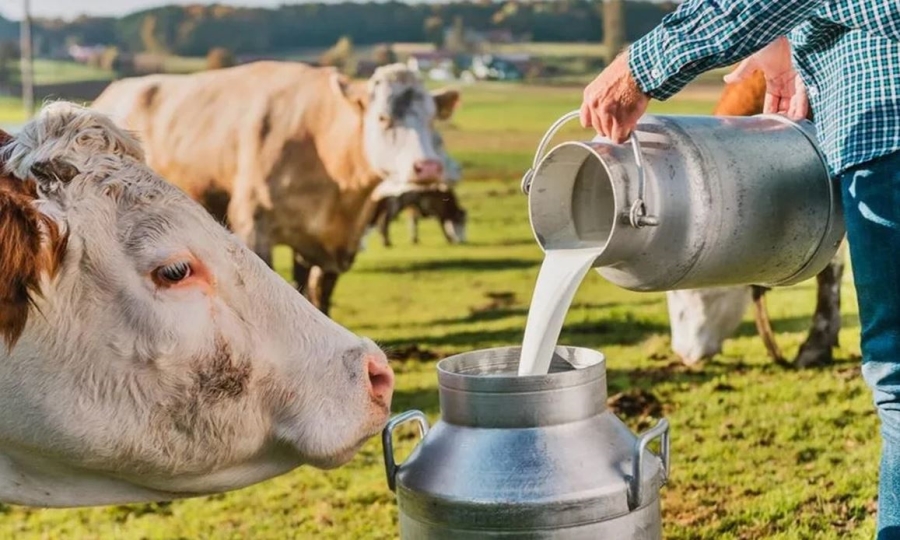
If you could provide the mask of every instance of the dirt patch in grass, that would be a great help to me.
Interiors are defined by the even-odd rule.
[[[484,294],[488,301],[484,304],[476,307],[470,308],[470,312],[472,315],[506,309],[516,305],[516,294],[511,291],[489,291]]]
[[[637,429],[642,430],[649,428],[659,418],[663,415],[664,409],[662,403],[653,392],[640,388],[634,388],[615,394],[606,401],[608,406],[619,418],[637,419]]]
[[[386,351],[389,357],[393,359],[402,360],[433,361],[444,356],[431,349],[421,347],[415,344],[392,347]]]

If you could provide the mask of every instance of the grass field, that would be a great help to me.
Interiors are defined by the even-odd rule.
[[[70,61],[61,61],[45,59],[34,59],[34,80],[40,84],[49,84],[76,81],[110,80],[114,78],[114,72]],[[18,62],[12,62],[11,70],[14,82],[19,80],[20,67]]]
[[[621,405],[618,413],[634,430],[646,428],[662,414],[671,421],[672,467],[670,482],[662,491],[665,539],[821,539],[872,538],[878,450],[877,423],[868,392],[860,378],[855,297],[848,274],[844,291],[844,326],[835,366],[796,372],[769,363],[749,315],[735,338],[728,341],[723,354],[697,367],[683,367],[670,353],[664,295],[632,293],[613,287],[594,272],[585,279],[568,314],[560,342],[599,349],[607,355],[611,396]],[[578,106],[580,90],[487,85],[464,88],[461,108],[446,130],[449,150],[463,160],[467,174],[459,194],[470,215],[468,245],[446,246],[435,223],[422,223],[422,245],[410,246],[402,220],[394,224],[395,248],[383,249],[375,236],[337,287],[333,317],[353,330],[378,340],[394,357],[397,382],[393,413],[420,408],[435,422],[439,411],[434,362],[452,353],[520,342],[541,254],[529,230],[526,197],[519,192],[519,179],[543,130],[559,115]],[[372,439],[348,466],[327,472],[305,468],[238,492],[159,505],[134,505],[76,510],[41,510],[0,506],[0,538],[155,539],[189,538],[242,539],[322,538],[333,539],[396,538],[396,505],[384,481],[380,442]],[[792,356],[806,333],[815,295],[813,282],[771,292],[770,310],[781,347]],[[708,113],[713,105],[708,92],[689,92],[667,104],[654,104],[654,112]],[[575,125],[560,137],[590,137]],[[412,436],[400,440],[401,455],[411,449]],[[278,251],[279,269],[286,272],[286,251]]]

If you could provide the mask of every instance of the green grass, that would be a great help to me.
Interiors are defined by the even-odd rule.
[[[167,73],[190,73],[207,70],[207,62],[205,57],[189,57],[169,56],[164,59],[163,66],[163,70]]]
[[[34,80],[39,84],[52,84],[79,81],[112,80],[114,76],[114,72],[70,61],[63,61],[44,59],[34,59]],[[20,71],[19,62],[13,62],[11,68],[14,80],[18,80]]]
[[[23,122],[26,116],[24,108],[21,100],[17,98],[5,96],[0,96],[0,125],[5,124],[13,124]]]
[[[481,83],[474,86],[457,86],[461,91],[462,100],[457,112],[441,129],[448,146],[463,165],[467,178],[492,179],[508,179],[519,178],[533,158],[536,146],[545,130],[558,118],[567,112],[579,109],[581,102],[583,86],[552,87],[519,85],[504,83]],[[650,112],[677,114],[711,113],[714,105],[708,91],[688,90],[678,99],[665,103],[652,102]],[[588,140],[592,138],[591,132],[581,129],[577,118],[563,128],[554,141],[577,138]]]
[[[878,451],[877,420],[858,370],[859,341],[855,297],[848,274],[843,293],[844,324],[836,366],[795,372],[774,365],[768,360],[749,313],[734,339],[727,341],[723,354],[700,366],[684,367],[670,353],[664,295],[623,291],[592,272],[583,282],[566,319],[560,342],[599,349],[608,356],[610,394],[635,391],[658,405],[671,424],[672,466],[670,482],[662,491],[665,539],[836,539],[873,537]],[[352,270],[337,285],[333,317],[356,332],[375,338],[396,357],[397,389],[392,409],[395,414],[413,408],[423,410],[434,423],[439,413],[434,359],[419,359],[493,346],[517,344],[521,340],[532,289],[542,256],[529,230],[526,197],[518,191],[518,181],[544,128],[561,113],[578,106],[579,91],[500,85],[465,87],[463,105],[450,128],[450,150],[463,156],[469,168],[459,194],[470,215],[468,246],[446,246],[435,223],[423,221],[421,245],[410,245],[402,219],[394,224],[395,248],[385,249],[374,235]],[[227,494],[156,505],[131,505],[73,510],[26,509],[0,506],[0,538],[168,539],[172,538],[259,539],[306,538],[345,539],[396,538],[396,504],[384,481],[380,443],[373,438],[348,466],[326,472],[304,468],[255,486]],[[771,292],[770,309],[779,343],[787,355],[794,354],[805,335],[815,296],[813,282]],[[669,103],[654,105],[656,112],[709,112],[713,102],[685,95]],[[660,412],[650,409],[619,414],[635,430],[649,426]],[[279,269],[287,276],[288,253],[282,249],[275,254]],[[402,455],[412,447],[412,436],[400,440]],[[564,137],[588,134],[573,126]]]

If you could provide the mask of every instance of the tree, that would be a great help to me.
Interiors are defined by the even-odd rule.
[[[106,47],[100,57],[99,64],[102,70],[113,71],[116,69],[119,53],[118,47],[113,46],[111,47]]]
[[[444,22],[442,18],[438,16],[431,16],[426,19],[424,23],[424,33],[427,40],[434,45],[436,49],[441,49],[444,45]]]
[[[157,17],[153,15],[147,15],[142,21],[140,35],[144,50],[153,53],[167,53],[166,49],[160,42],[156,35],[158,23]]]
[[[234,66],[236,62],[234,55],[230,50],[223,47],[214,47],[208,51],[206,59],[207,69],[210,70],[220,69]]]
[[[453,22],[453,24],[444,44],[447,50],[454,53],[459,53],[465,51],[466,47],[465,36],[465,30],[462,16],[455,16]]]
[[[396,63],[397,61],[397,56],[391,45],[383,44],[376,47],[373,52],[373,61],[379,66]]]
[[[322,54],[319,59],[319,63],[324,66],[333,66],[345,73],[354,74],[356,65],[354,58],[353,44],[351,39],[347,36],[342,36],[333,46]]]

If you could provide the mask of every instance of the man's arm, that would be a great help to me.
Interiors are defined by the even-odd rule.
[[[827,0],[687,0],[675,11],[667,15],[656,28],[631,45],[628,51],[628,64],[633,77],[642,91],[658,101],[668,99],[703,72],[733,64],[756,52],[806,19]]]

